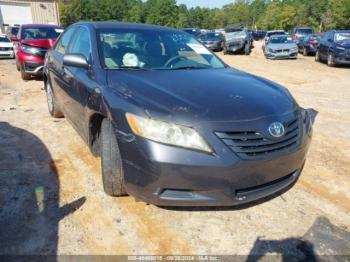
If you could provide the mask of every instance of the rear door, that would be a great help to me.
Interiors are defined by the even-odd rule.
[[[69,117],[69,112],[67,109],[67,97],[66,90],[68,90],[73,78],[67,75],[63,65],[63,56],[68,52],[68,48],[73,37],[77,31],[77,27],[72,27],[65,31],[62,35],[58,40],[50,54],[47,60],[48,76],[53,89],[54,96],[59,104],[61,109],[65,115],[65,116]]]

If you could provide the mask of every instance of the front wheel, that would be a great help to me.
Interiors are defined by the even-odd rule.
[[[320,62],[321,60],[319,51],[317,49],[315,56],[315,61]]]
[[[308,52],[304,46],[303,52],[303,56],[308,56]]]
[[[31,79],[31,75],[25,72],[23,67],[21,65],[20,70],[22,80],[30,80]]]
[[[250,53],[250,45],[247,43],[245,46],[244,51],[245,55],[249,55]]]
[[[111,121],[107,119],[102,120],[101,133],[101,163],[102,171],[103,185],[105,193],[111,196],[122,196],[127,194],[124,185],[124,176],[122,164],[122,159],[120,153],[116,135]]]
[[[332,53],[329,53],[328,56],[327,61],[327,65],[331,67],[334,67],[335,65],[334,58]]]

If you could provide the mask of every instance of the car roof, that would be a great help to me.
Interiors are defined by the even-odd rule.
[[[281,37],[292,37],[288,34],[279,34],[275,35],[271,35],[270,38]]]
[[[280,32],[286,32],[283,30],[269,30],[271,31],[267,31],[267,33]]]
[[[176,29],[155,25],[143,24],[139,23],[119,22],[79,22],[73,25],[84,25],[92,27],[95,29],[131,29],[135,30],[139,29],[148,30],[169,31],[174,31],[178,32],[182,30],[178,30]]]
[[[61,26],[49,24],[24,24],[20,26],[23,28],[62,28]]]

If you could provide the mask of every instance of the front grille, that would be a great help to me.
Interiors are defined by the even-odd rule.
[[[11,47],[0,47],[0,51],[9,51],[14,49]]]
[[[274,51],[277,53],[289,53],[290,51],[290,49],[278,49]]]
[[[216,135],[228,146],[242,159],[252,159],[261,158],[264,156],[270,155],[274,153],[291,149],[295,148],[298,144],[300,133],[299,121],[295,119],[284,124],[285,128],[285,135],[279,139],[274,139],[271,137],[266,136],[256,131],[238,131],[220,132],[216,132]]]

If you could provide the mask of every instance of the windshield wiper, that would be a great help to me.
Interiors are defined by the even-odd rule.
[[[136,70],[146,71],[150,70],[139,66],[120,66],[118,67],[112,68],[110,69],[119,70]]]
[[[194,69],[207,69],[211,67],[201,66],[182,66],[180,67],[170,68],[170,70],[180,70],[189,69],[187,70]]]

